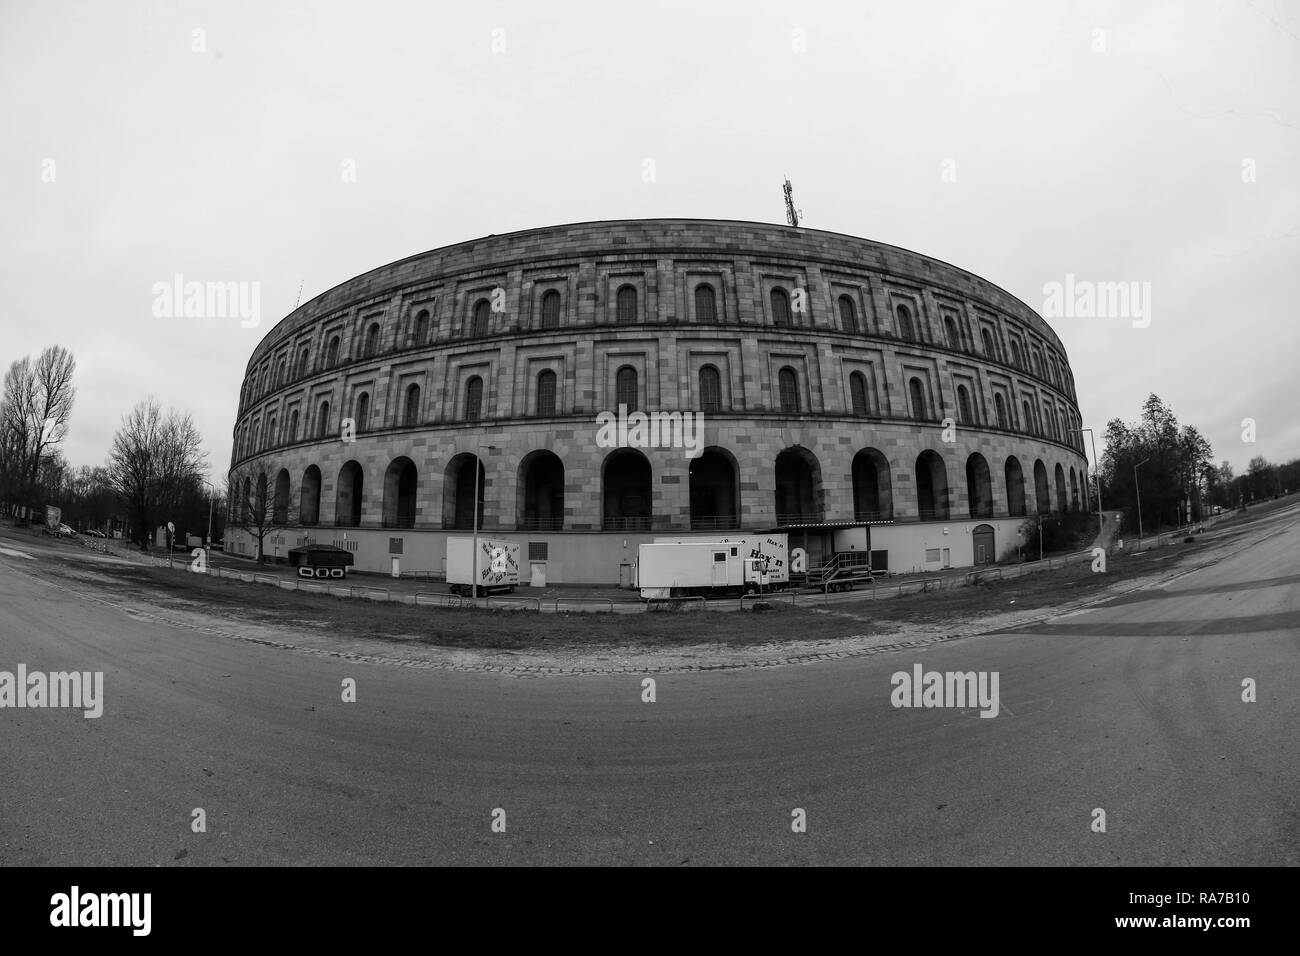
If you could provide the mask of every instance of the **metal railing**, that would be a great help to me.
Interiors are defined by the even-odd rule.
[[[674,612],[686,609],[688,605],[693,606],[692,602],[699,602],[701,609],[708,610],[708,601],[703,596],[688,596],[684,597],[652,598],[647,600],[645,608],[646,612],[654,612],[657,605],[669,605],[660,610]]]
[[[608,606],[608,613],[614,613],[614,603],[612,599],[604,598],[573,598],[557,597],[552,606],[554,611],[558,613],[561,610],[559,606],[561,602],[568,602],[575,603],[579,606],[575,610],[581,613],[584,604],[604,604]]]
[[[652,516],[604,516],[602,524],[602,530],[611,531],[651,531]]]

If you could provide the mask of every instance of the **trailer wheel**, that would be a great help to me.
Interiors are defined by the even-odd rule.
[[[757,586],[751,582],[746,585],[744,589],[744,594],[749,595],[753,595],[758,593]]]

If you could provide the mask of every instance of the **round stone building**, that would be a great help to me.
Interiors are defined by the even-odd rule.
[[[301,543],[333,544],[352,550],[357,570],[442,572],[448,536],[470,533],[477,509],[481,533],[520,542],[524,582],[630,584],[638,544],[660,537],[720,537],[785,531],[814,567],[841,551],[868,552],[876,570],[905,571],[986,564],[1015,548],[1024,515],[1084,507],[1085,469],[1074,380],[1059,338],[1037,313],[998,286],[947,263],[882,243],[811,229],[747,222],[672,219],[581,223],[495,235],[416,255],[355,277],[303,304],[269,331],[250,358],[235,427],[231,474],[239,481],[266,481],[278,526],[266,537],[266,554],[281,557]],[[226,549],[253,555],[257,542],[231,525]]]

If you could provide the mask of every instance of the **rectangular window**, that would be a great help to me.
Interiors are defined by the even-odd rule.
[[[549,542],[528,542],[528,559],[531,561],[548,561]]]
[[[403,555],[403,545],[404,539],[399,537],[395,538],[389,538],[389,555]]]
[[[926,549],[926,562],[938,562],[940,559],[940,549]]]

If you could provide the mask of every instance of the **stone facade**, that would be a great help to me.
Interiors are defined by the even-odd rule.
[[[492,236],[400,260],[345,282],[296,309],[269,332],[250,359],[236,424],[232,472],[246,476],[266,473],[272,492],[286,470],[291,527],[276,536],[288,548],[308,538],[330,543],[346,532],[362,569],[389,570],[383,547],[400,534],[403,554],[435,570],[447,530],[465,527],[471,496],[461,465],[483,450],[483,530],[545,545],[548,580],[610,581],[637,541],[668,532],[771,529],[785,524],[925,523],[1004,518],[1019,513],[1004,479],[1012,456],[1023,472],[1026,512],[1037,511],[1036,465],[1047,473],[1049,510],[1082,505],[1085,466],[1073,378],[1058,336],[1031,308],[985,280],[945,263],[880,243],[808,229],[727,221],[655,220],[577,224]],[[642,412],[704,413],[703,457],[691,458],[678,446],[621,454],[597,443],[597,417],[627,397]],[[320,470],[318,523],[301,523],[316,486],[303,478],[312,465]],[[854,467],[855,456],[869,448],[874,479]],[[357,420],[355,440],[341,428],[345,416]]]

